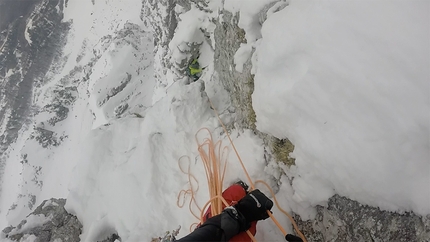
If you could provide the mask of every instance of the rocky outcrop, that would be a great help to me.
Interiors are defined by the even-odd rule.
[[[242,43],[246,43],[245,35],[245,31],[238,27],[239,14],[233,14],[223,9],[222,16],[216,23],[215,35],[215,69],[225,88],[230,94],[232,104],[235,109],[236,118],[235,120],[237,127],[251,129],[255,130],[255,114],[252,107],[252,101],[251,96],[254,89],[254,76],[251,72],[252,66],[250,59],[245,63],[242,72],[235,71],[234,56]]]
[[[112,234],[112,235],[105,239],[100,241],[96,241],[99,242],[117,242],[121,241],[121,238],[116,234]]]
[[[155,69],[155,79],[159,86],[167,85],[165,76],[167,69],[171,68],[171,63],[169,58],[165,58],[169,55],[168,43],[172,40],[177,24],[177,13],[175,12],[176,0],[142,0],[141,19],[145,21],[145,24],[152,27],[154,42],[154,55],[158,57],[154,60],[163,68],[160,70]]]
[[[26,239],[37,242],[52,242],[56,241],[69,242],[76,242],[80,241],[79,235],[81,235],[82,225],[75,216],[68,213],[64,208],[66,201],[65,199],[53,199],[43,201],[33,212],[16,227],[8,227],[3,230],[0,236],[0,238],[7,239],[14,241],[27,241]]]
[[[302,231],[307,237],[308,241],[371,241],[379,242],[386,241],[409,241],[426,242],[430,241],[430,215],[426,217],[421,217],[411,213],[400,214],[391,212],[383,211],[379,209],[363,205],[358,202],[336,195],[329,199],[328,207],[317,206],[317,215],[315,219],[311,221],[302,221],[297,215],[295,218]]]

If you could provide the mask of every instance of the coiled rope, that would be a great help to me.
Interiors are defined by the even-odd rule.
[[[182,208],[185,203],[185,196],[189,194],[191,198],[189,203],[189,207],[191,214],[203,224],[203,214],[209,204],[211,205],[211,212],[212,216],[219,215],[222,211],[222,202],[226,206],[230,206],[222,196],[222,186],[227,165],[228,147],[222,147],[222,142],[218,140],[215,144],[213,141],[211,132],[206,128],[201,128],[195,135],[199,153],[204,165],[211,199],[201,208],[198,205],[195,199],[195,193],[198,191],[198,182],[194,175],[191,174],[190,169],[190,158],[187,156],[182,156],[178,161],[180,169],[183,173],[187,174],[190,187],[188,190],[181,190],[179,194],[178,193],[177,205]],[[226,128],[213,104],[209,98],[210,104],[224,130],[237,157],[248,180],[251,190],[255,190],[255,184],[260,183],[266,186],[270,192],[277,208],[289,218],[296,232],[303,241],[307,242],[306,238],[301,232],[292,216],[280,206],[273,191],[265,181],[258,180],[254,183],[246,169],[242,160]],[[273,221],[283,234],[285,236],[288,234],[270,211],[266,211]],[[199,141],[198,136],[201,131],[207,131],[209,135],[209,138],[205,138],[202,143]],[[188,158],[188,167],[186,172],[181,165],[183,158]],[[200,210],[200,216],[196,215],[192,209],[192,203]],[[254,236],[248,231],[246,231],[249,237],[255,242],[257,241]],[[193,227],[199,223],[195,223],[190,226],[190,231]],[[195,190],[193,187],[193,182],[197,184]],[[183,202],[181,203],[180,201],[182,196]]]

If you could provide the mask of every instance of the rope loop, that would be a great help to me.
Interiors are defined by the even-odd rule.
[[[204,205],[202,209],[199,207],[195,199],[195,193],[199,190],[198,182],[195,176],[190,173],[190,158],[187,156],[180,157],[178,161],[180,170],[188,176],[188,181],[190,188],[186,190],[181,190],[178,195],[177,205],[182,208],[185,203],[185,199],[187,195],[191,196],[189,207],[191,214],[202,223],[204,212],[209,204],[211,205],[211,212],[212,216],[219,215],[222,211],[222,204],[230,206],[222,196],[223,187],[222,188],[228,161],[227,159],[229,152],[228,146],[222,146],[222,141],[218,141],[214,143],[211,131],[207,128],[202,128],[196,132],[195,137],[198,147],[197,149],[199,153],[205,168],[205,174],[207,179],[210,196],[209,201]],[[261,183],[267,187],[271,194],[277,208],[289,218],[295,230],[301,239],[305,242],[308,242],[299,229],[296,223],[290,214],[281,208],[271,187],[264,181],[258,180],[254,183],[246,169],[242,160],[226,128],[213,104],[209,98],[210,104],[225,132],[248,180],[250,187],[250,191],[255,190],[255,184]],[[283,234],[285,237],[287,233],[269,210],[268,214]],[[199,209],[200,213],[198,216],[192,211],[192,203]],[[186,157],[188,162],[187,170],[185,171],[181,164]],[[257,242],[254,236],[248,230],[247,233],[252,240],[252,241]],[[205,138],[201,138],[203,132],[207,132]],[[195,189],[193,186],[193,181],[198,185]],[[192,227],[198,225],[195,223],[190,226],[190,231]]]

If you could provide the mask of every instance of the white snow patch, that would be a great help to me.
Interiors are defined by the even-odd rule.
[[[429,12],[430,6],[428,1],[394,1],[389,3],[384,1],[363,2],[359,1],[334,2],[326,1],[291,1],[290,6],[270,16],[263,26],[263,38],[256,52],[255,90],[253,94],[253,106],[257,116],[257,129],[277,137],[290,139],[296,147],[293,153],[297,167],[293,180],[294,200],[305,205],[323,204],[336,193],[369,205],[392,211],[413,211],[421,215],[430,214],[430,112],[430,88],[429,83],[430,77]]]
[[[10,212],[11,206],[16,205],[16,200],[20,192],[21,188],[21,184],[24,180],[22,176],[23,168],[21,152],[20,152],[26,141],[26,138],[20,138],[15,143],[10,145],[8,159],[6,163],[4,168],[4,172],[2,178],[2,189],[0,199],[0,225],[2,228],[7,227],[8,224],[17,224],[28,214],[29,210],[21,211],[12,211],[12,214],[18,213],[21,215],[18,217],[10,218]],[[25,128],[19,132],[19,137],[27,137],[29,131]]]
[[[31,18],[29,19],[24,32],[24,36],[30,46],[32,44],[30,32],[29,34],[28,30],[31,30],[33,27],[32,22],[33,22]]]
[[[239,12],[240,14],[238,25],[241,28],[245,30],[245,35],[248,43],[253,43],[261,37],[261,25],[259,22],[259,18],[258,13],[262,10],[264,6],[268,5],[268,4],[277,1],[275,0],[226,0],[224,4],[224,9],[225,9],[233,13]]]
[[[144,119],[128,118],[115,121],[109,125],[92,131],[82,145],[81,153],[77,159],[81,161],[75,169],[66,206],[67,210],[77,215],[84,227],[81,241],[93,241],[101,238],[114,228],[123,241],[148,240],[176,227],[188,228],[195,220],[186,208],[177,208],[176,201],[179,191],[187,187],[187,175],[180,172],[179,163],[184,170],[189,165],[190,169],[199,181],[200,190],[195,196],[201,207],[209,198],[203,166],[199,160],[194,135],[202,126],[211,129],[214,139],[224,139],[224,145],[229,146],[226,137],[220,135],[221,129],[209,106],[205,92],[201,91],[201,81],[184,86],[179,81],[172,85],[166,96],[149,109]],[[250,131],[240,132],[234,131],[231,135],[253,179],[267,179],[264,171],[264,151],[261,140]],[[238,178],[246,179],[234,153],[230,152],[228,156],[229,163],[224,184],[225,188]],[[179,238],[189,233],[188,229],[182,229]],[[190,163],[185,158],[178,163],[179,158],[184,155],[190,157]],[[208,133],[201,132],[199,138],[208,137]]]
[[[6,109],[5,113],[4,114],[4,115],[1,120],[0,133],[3,134],[5,133],[7,129],[7,125],[10,119],[11,111],[10,109]]]
[[[26,223],[20,228],[14,228],[9,234],[10,236],[15,235],[21,233],[25,233],[32,229],[36,227],[41,226],[52,219],[52,216],[46,217],[45,215],[41,214],[36,214],[38,215],[32,214],[30,214],[26,219]]]
[[[229,11],[233,13],[233,14],[239,12],[239,18],[238,27],[242,28],[245,32],[246,43],[242,43],[240,47],[235,54],[234,58],[235,68],[237,72],[242,72],[244,63],[248,60],[251,55],[252,50],[257,40],[261,39],[261,29],[260,16],[259,14],[262,9],[269,4],[276,0],[226,0],[224,4],[224,9]]]
[[[42,208],[42,210],[46,208],[46,207],[53,206],[59,206],[59,204],[51,200],[47,200]]]
[[[62,76],[66,75],[77,66],[77,57],[81,55],[81,61],[85,63],[89,62],[94,57],[94,53],[91,48],[99,49],[103,44],[102,37],[107,37],[116,31],[122,29],[125,23],[129,22],[133,23],[142,24],[140,17],[140,7],[142,3],[140,0],[119,0],[115,1],[95,1],[94,6],[91,1],[69,1],[67,5],[64,9],[64,21],[73,21],[72,28],[69,35],[67,43],[63,51],[65,56],[68,56],[68,61],[63,70]],[[90,51],[81,52],[82,48],[85,45]]]
[[[243,66],[246,61],[251,57],[252,45],[248,44],[244,44],[242,43],[239,48],[236,52],[234,56],[234,60],[235,66],[236,71],[241,72],[243,71]]]
[[[20,242],[35,242],[37,241],[37,237],[33,234],[24,234],[22,238],[21,237]]]

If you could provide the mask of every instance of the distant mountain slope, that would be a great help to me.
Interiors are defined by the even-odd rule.
[[[0,11],[5,11],[4,29],[1,33],[0,68],[0,155],[0,180],[4,171],[5,161],[8,157],[11,148],[11,144],[16,141],[18,134],[25,125],[29,125],[29,118],[34,112],[31,107],[32,103],[34,87],[40,84],[51,65],[52,61],[60,52],[62,47],[69,27],[68,23],[61,22],[63,17],[61,9],[62,1],[58,0],[46,1],[10,1],[2,2],[4,8]]]

